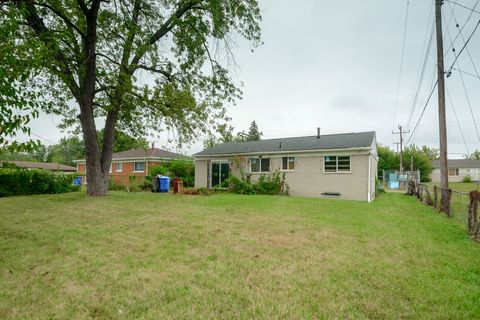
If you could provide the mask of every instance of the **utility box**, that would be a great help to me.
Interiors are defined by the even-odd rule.
[[[173,180],[173,190],[174,194],[178,194],[176,193],[182,194],[183,192],[183,181],[181,179],[177,178],[176,178],[174,179]]]

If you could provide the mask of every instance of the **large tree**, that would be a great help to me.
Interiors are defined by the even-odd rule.
[[[112,0],[108,1],[92,0],[0,0],[0,32],[5,39],[14,39],[6,45],[0,42],[0,52],[6,52],[7,58],[0,60],[0,69],[8,69],[18,58],[26,62],[19,71],[14,89],[22,94],[24,86],[31,85],[34,92],[46,93],[31,98],[39,103],[32,107],[63,116],[65,126],[80,124],[86,151],[88,195],[104,195],[107,191],[109,169],[113,150],[114,134],[117,128],[136,135],[144,135],[151,129],[174,130],[179,143],[187,142],[198,133],[208,133],[225,115],[224,103],[233,103],[242,94],[229,76],[227,68],[232,60],[229,40],[238,35],[244,37],[254,46],[260,43],[259,22],[261,18],[257,0]],[[98,144],[96,123],[97,118],[105,119],[103,142]],[[30,107],[23,102],[22,108]],[[10,28],[2,28],[7,23]]]

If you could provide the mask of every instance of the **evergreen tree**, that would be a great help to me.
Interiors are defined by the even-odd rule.
[[[260,141],[263,134],[263,132],[259,131],[258,125],[257,124],[255,120],[253,121],[252,121],[250,125],[249,130],[246,137],[246,141]]]

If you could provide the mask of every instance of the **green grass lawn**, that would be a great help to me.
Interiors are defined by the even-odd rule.
[[[451,182],[450,181],[449,186],[452,190],[457,191],[452,193],[451,204],[451,209],[454,221],[458,222],[464,226],[467,226],[468,216],[468,207],[470,199],[468,193],[475,190],[479,190],[479,184],[475,183]],[[426,183],[430,188],[431,193],[433,198],[433,188],[435,185],[439,187],[441,182],[430,182]]]
[[[480,245],[469,240],[464,229],[413,198],[398,194],[384,194],[372,204],[356,202],[273,196],[244,196],[225,194],[210,196],[173,196],[147,193],[131,194],[113,191],[109,196],[91,199],[82,193],[4,198],[0,200],[0,319],[64,319],[81,318],[120,319],[147,318],[151,319],[314,318],[412,318],[472,319],[480,316]]]
[[[478,190],[480,185],[477,183],[473,183],[453,182],[449,182],[449,187],[454,190],[462,192],[469,192],[474,190]],[[436,185],[439,187],[440,186],[440,182],[428,182],[426,184],[432,187]]]

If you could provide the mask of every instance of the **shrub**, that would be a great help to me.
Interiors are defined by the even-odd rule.
[[[472,183],[472,179],[470,175],[467,175],[463,177],[462,182],[465,183]]]
[[[169,176],[172,178],[181,178],[185,187],[194,187],[195,171],[195,165],[193,161],[183,160],[173,160],[169,166]]]
[[[165,176],[169,173],[168,172],[169,169],[167,164],[162,164],[160,165],[156,165],[149,167],[149,181],[152,181],[152,178],[158,175],[162,175]]]
[[[253,195],[254,194],[265,194],[270,195],[283,194],[288,195],[289,191],[289,187],[285,182],[285,176],[280,177],[280,173],[278,171],[269,176],[261,176],[256,184],[252,183],[248,180],[244,179],[240,179],[235,176],[231,176],[228,180],[229,186],[229,191],[239,194]]]
[[[112,179],[109,180],[108,190],[115,191],[125,191],[126,189],[126,188],[123,184],[119,184],[117,183]]]
[[[0,168],[0,197],[18,195],[49,194],[55,194],[76,191],[80,190],[80,186],[74,186],[73,182],[77,176],[76,174],[68,174],[58,173],[37,169],[35,170]]]

